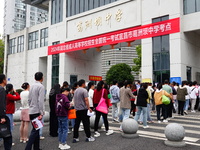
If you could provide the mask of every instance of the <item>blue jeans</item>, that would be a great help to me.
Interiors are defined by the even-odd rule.
[[[13,114],[7,114],[5,115],[9,118],[10,122],[10,126],[11,132],[12,134],[13,128]]]
[[[130,109],[124,108],[120,108],[119,116],[122,115],[123,120],[121,121],[123,121],[129,118],[130,114]]]
[[[147,126],[147,107],[145,107],[137,106],[137,111],[136,115],[134,119],[135,119],[137,122],[140,116],[141,112],[143,112],[143,125],[146,126]]]
[[[112,119],[117,119],[118,115],[118,106],[117,105],[119,104],[115,103],[112,103]]]
[[[39,149],[40,145],[40,141],[39,134],[40,131],[35,129],[34,126],[29,137],[28,143],[27,144],[25,150],[32,150],[32,145],[34,150],[39,150],[40,148]],[[31,121],[41,115],[39,114],[30,114],[30,119]]]
[[[58,134],[59,142],[63,144],[66,144],[68,133],[68,117],[66,116],[58,116]]]
[[[147,121],[152,121],[150,111],[150,104],[147,104]],[[143,122],[143,110],[140,115],[139,121]]]
[[[190,99],[186,99],[184,107],[184,111],[187,111],[189,106]]]
[[[40,131],[39,134],[41,138],[43,133],[43,128],[44,127],[40,128]],[[44,116],[42,119],[42,123],[44,124]]]

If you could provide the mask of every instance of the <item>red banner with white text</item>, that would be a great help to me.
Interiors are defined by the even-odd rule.
[[[98,35],[80,39],[66,42],[61,44],[49,46],[48,49],[48,55],[51,55],[61,53],[70,52],[80,50],[85,50],[91,48],[97,47],[101,47],[105,45],[111,45],[120,43],[125,42],[134,41],[140,39],[148,38],[158,36],[170,34],[180,32],[180,18],[174,18],[176,19],[172,19],[155,23],[150,24],[141,26],[124,29],[116,31]]]

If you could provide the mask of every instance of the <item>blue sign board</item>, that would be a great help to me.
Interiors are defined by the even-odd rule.
[[[181,77],[171,77],[170,79],[170,83],[174,82],[179,83],[180,86],[181,84]]]

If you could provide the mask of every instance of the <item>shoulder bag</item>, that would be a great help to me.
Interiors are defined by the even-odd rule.
[[[170,100],[166,95],[165,97],[164,92],[163,90],[162,99],[162,103],[166,105],[170,104]]]
[[[97,107],[96,106],[96,110],[105,114],[108,114],[108,107],[106,103],[106,99],[102,96],[104,96],[104,90],[105,92],[104,88],[102,91],[102,95],[99,103]]]

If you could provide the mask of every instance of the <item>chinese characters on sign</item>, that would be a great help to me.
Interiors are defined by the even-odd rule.
[[[69,52],[79,50],[87,49],[96,47],[100,47],[106,45],[111,45],[123,42],[127,42],[136,40],[141,39],[152,37],[169,34],[180,32],[180,18],[174,18],[176,19],[172,19],[147,25],[125,29],[108,33],[90,37],[68,42],[62,44],[50,46],[48,48],[48,55],[56,54],[65,52]],[[79,29],[82,30],[82,28]]]
[[[102,77],[100,76],[89,76],[89,80],[92,81],[101,81],[102,79]]]
[[[106,21],[107,25],[111,25],[111,21],[112,15],[113,14],[109,13],[104,17],[100,16],[94,19],[95,20],[90,19],[92,20],[86,20],[85,23],[85,25],[82,21],[77,23],[77,31],[79,32],[83,32],[83,28],[84,29],[86,30],[90,28],[91,29],[93,25],[97,27],[97,28],[101,26],[103,26],[101,25],[105,22],[103,21]],[[115,14],[115,20],[118,22],[120,22],[122,18],[123,13],[121,9],[120,10],[119,8]]]

